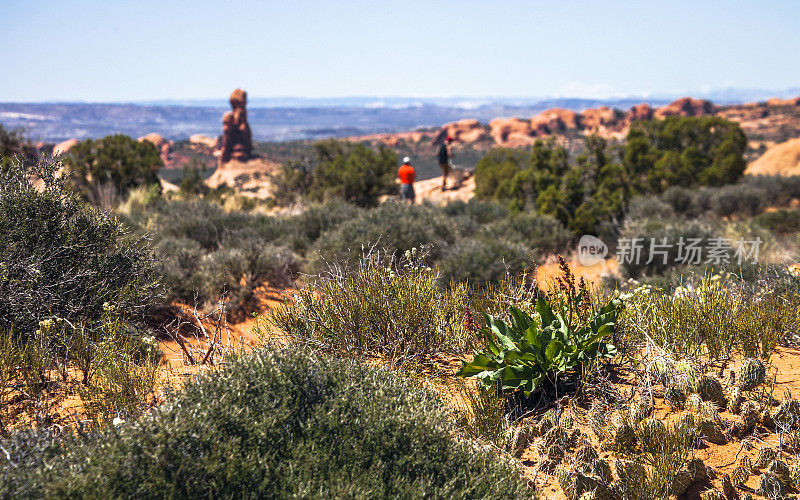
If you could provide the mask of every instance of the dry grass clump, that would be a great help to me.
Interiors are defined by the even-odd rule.
[[[367,253],[353,269],[331,266],[328,272],[319,276],[311,285],[301,287],[285,306],[275,309],[261,319],[259,331],[266,335],[273,324],[278,333],[296,342],[348,353],[381,355],[392,359],[407,358],[440,352],[464,352],[471,338],[465,319],[468,309],[466,285],[460,284],[443,290],[435,286],[439,273],[425,265],[423,253],[413,249],[405,253],[399,264],[394,265],[379,252]]]
[[[781,278],[766,277],[754,285],[732,275],[706,275],[695,281],[689,281],[671,292],[640,287],[624,296],[628,299],[627,314],[624,319],[627,340],[638,345],[650,343],[677,355],[714,362],[725,362],[737,355],[768,359],[774,348],[790,335],[796,334],[800,321],[800,299],[787,291]]]

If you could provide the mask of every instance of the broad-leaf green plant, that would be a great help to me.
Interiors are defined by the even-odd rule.
[[[476,377],[484,387],[500,386],[503,391],[522,391],[527,397],[545,381],[554,383],[559,375],[568,372],[577,373],[596,361],[611,358],[616,354],[616,346],[603,340],[615,333],[618,317],[625,305],[617,297],[598,309],[593,308],[585,321],[575,322],[568,308],[562,303],[554,310],[546,298],[540,296],[536,302],[534,318],[514,306],[510,307],[511,324],[497,317],[485,315],[486,326],[483,330],[486,346],[482,352],[475,351],[473,361],[463,364],[457,375],[464,377]],[[579,303],[583,298],[580,293],[574,300]]]

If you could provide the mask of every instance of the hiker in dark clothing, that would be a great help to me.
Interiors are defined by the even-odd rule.
[[[442,192],[446,190],[447,177],[450,171],[450,162],[451,156],[450,146],[453,140],[453,137],[447,136],[439,148],[438,157],[438,161],[443,174]]]

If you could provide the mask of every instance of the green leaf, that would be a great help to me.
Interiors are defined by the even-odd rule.
[[[510,313],[512,317],[512,328],[518,332],[524,332],[534,323],[533,319],[521,310],[511,305],[510,309]]]
[[[554,361],[561,353],[563,351],[564,345],[560,340],[555,339],[550,342],[545,351],[545,355],[548,362],[553,363]]]
[[[538,297],[535,308],[539,314],[543,325],[548,325],[555,321],[556,317],[553,312],[551,308],[549,303],[542,297]]]

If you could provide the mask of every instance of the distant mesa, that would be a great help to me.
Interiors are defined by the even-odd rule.
[[[571,110],[555,108],[543,112],[535,116],[531,120],[531,127],[536,136],[542,136],[565,131],[569,129],[576,129],[578,126],[578,114]]]
[[[582,128],[594,133],[600,133],[609,126],[613,125],[618,123],[619,113],[618,111],[606,106],[594,109],[589,109],[585,110],[580,113],[580,124]]]
[[[247,93],[241,89],[236,89],[231,94],[229,99],[232,111],[226,112],[223,116],[223,131],[221,148],[220,163],[223,164],[233,160],[242,161],[246,161],[250,159],[252,155],[252,135],[250,127],[247,121],[247,114],[246,110],[247,98]]]

